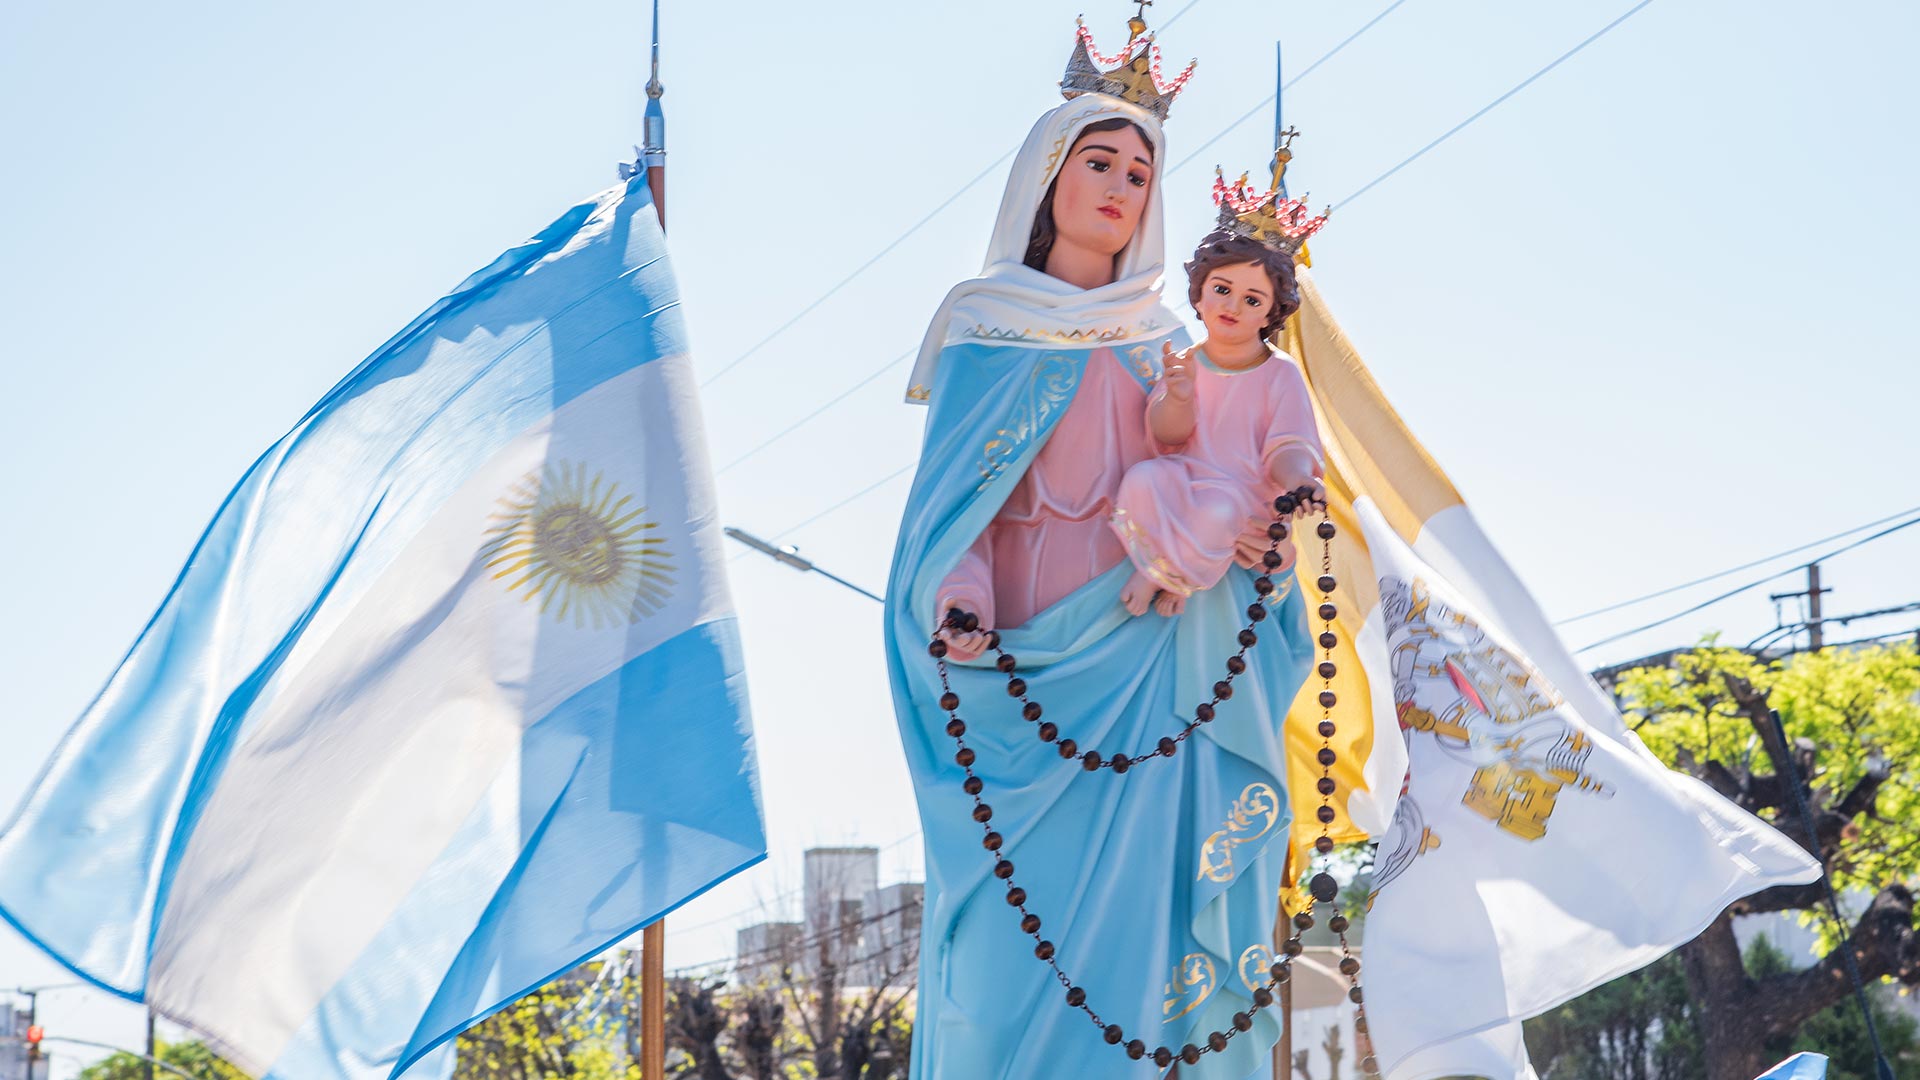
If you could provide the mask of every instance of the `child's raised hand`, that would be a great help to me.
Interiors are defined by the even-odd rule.
[[[1195,394],[1192,368],[1190,364],[1191,349],[1174,352],[1171,342],[1163,342],[1163,380],[1169,397],[1178,402],[1190,402]]]

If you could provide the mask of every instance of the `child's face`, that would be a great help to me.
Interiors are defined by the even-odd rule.
[[[1247,346],[1259,338],[1270,314],[1273,301],[1272,282],[1264,269],[1258,264],[1252,262],[1218,267],[1209,271],[1202,285],[1197,311],[1206,328],[1210,340],[1229,346]]]

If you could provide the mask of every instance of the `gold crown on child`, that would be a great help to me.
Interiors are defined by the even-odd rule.
[[[1171,103],[1190,79],[1197,65],[1195,60],[1171,82],[1163,81],[1161,73],[1161,54],[1141,14],[1129,18],[1130,38],[1119,54],[1105,57],[1095,50],[1091,34],[1082,19],[1077,20],[1076,40],[1060,84],[1064,98],[1071,100],[1086,94],[1101,94],[1121,99],[1140,107],[1162,121],[1166,120]]]
[[[1237,181],[1228,183],[1217,166],[1213,200],[1219,207],[1218,228],[1253,240],[1283,254],[1296,255],[1309,237],[1318,232],[1327,222],[1330,210],[1311,216],[1305,198],[1294,199],[1284,196],[1284,174],[1292,156],[1289,145],[1298,132],[1290,128],[1281,133],[1281,142],[1275,153],[1271,188],[1263,193],[1249,183],[1248,175],[1243,173]]]

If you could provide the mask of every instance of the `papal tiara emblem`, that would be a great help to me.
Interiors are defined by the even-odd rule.
[[[1167,118],[1171,103],[1192,76],[1198,61],[1191,62],[1181,74],[1170,82],[1162,80],[1160,52],[1140,15],[1129,18],[1130,38],[1120,53],[1114,56],[1102,56],[1094,48],[1091,34],[1081,19],[1077,21],[1076,39],[1060,84],[1064,98],[1071,100],[1085,94],[1100,94],[1121,99],[1136,105],[1163,121]]]

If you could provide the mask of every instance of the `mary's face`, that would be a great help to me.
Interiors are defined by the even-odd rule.
[[[1155,172],[1150,147],[1135,128],[1129,126],[1119,130],[1085,133],[1074,143],[1055,185],[1052,212],[1056,237],[1075,246],[1105,255],[1117,255],[1131,241],[1147,202]]]

